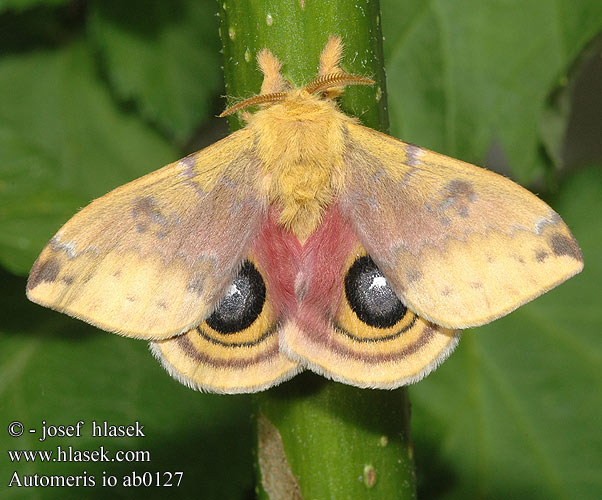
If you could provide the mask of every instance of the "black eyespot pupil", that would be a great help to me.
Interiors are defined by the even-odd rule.
[[[407,309],[387,283],[386,279],[369,256],[364,256],[357,259],[349,270],[345,278],[345,293],[350,306],[360,320],[370,326],[381,328],[387,328],[393,326],[403,318],[406,313]]]
[[[217,307],[206,322],[211,328],[223,334],[232,334],[248,328],[257,318],[261,313],[265,301],[266,291],[264,282],[259,272],[251,262],[245,261],[238,274],[223,296]]]

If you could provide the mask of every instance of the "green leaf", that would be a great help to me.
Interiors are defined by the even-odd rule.
[[[14,10],[23,10],[28,9],[33,7],[44,6],[56,6],[66,4],[68,0],[0,0],[0,12],[11,9]]]
[[[464,334],[458,349],[438,371],[411,389],[414,437],[423,498],[502,498],[559,499],[563,498],[598,499],[601,489],[602,437],[599,418],[602,407],[602,318],[599,305],[599,285],[602,280],[602,230],[598,217],[602,210],[602,168],[585,171],[567,180],[553,205],[572,229],[583,250],[585,265],[583,273],[501,320]]]
[[[256,59],[258,52],[267,47],[273,52],[282,64],[282,76],[296,86],[303,86],[315,78],[319,63],[319,56],[330,35],[341,36],[344,45],[343,68],[353,74],[367,74],[377,82],[374,86],[348,85],[339,101],[342,110],[359,118],[365,125],[384,131],[388,130],[384,68],[379,63],[383,57],[380,35],[360,35],[368,28],[374,33],[380,30],[380,14],[376,3],[369,4],[348,0],[327,0],[320,2],[309,2],[301,1],[290,4],[279,0],[238,0],[231,2],[223,2],[220,11],[220,30],[224,44],[224,71],[227,95],[238,99],[259,93],[262,81],[261,73],[257,69]],[[230,125],[238,129],[245,124],[236,117],[230,116]]]
[[[93,3],[90,24],[92,38],[103,57],[110,82],[123,100],[135,102],[147,119],[158,124],[160,128],[180,142],[189,139],[191,132],[207,118],[214,105],[214,97],[222,83],[219,67],[220,59],[216,18],[217,6],[215,2],[200,2],[193,0],[181,0],[166,2],[159,0],[140,0],[125,2],[118,0],[102,0]]]
[[[383,30],[386,38],[384,51],[388,57],[388,87],[393,135],[428,148],[475,163],[483,163],[487,153],[494,144],[500,145],[509,162],[513,175],[523,183],[531,182],[547,168],[539,154],[541,122],[545,120],[546,100],[552,91],[565,76],[578,53],[602,28],[602,3],[596,0],[567,1],[513,0],[501,2],[485,2],[481,0],[447,1],[383,0]],[[556,141],[563,137],[556,130],[566,128],[566,116],[554,125]]]
[[[0,435],[0,446],[4,454],[0,468],[0,497],[4,499],[23,498],[166,498],[240,499],[252,486],[252,441],[249,398],[242,396],[218,396],[193,392],[169,377],[149,353],[146,342],[123,338],[97,330],[79,321],[29,303],[25,297],[25,281],[0,271],[3,294],[0,315],[3,319],[0,329],[0,414],[3,431]],[[8,462],[7,450],[56,450],[58,445],[63,449],[98,450],[102,445],[112,453],[118,450],[149,451],[151,461],[109,462]],[[15,470],[20,475],[82,475],[83,471],[97,479],[95,488],[9,488],[8,484]],[[102,488],[101,481],[103,474],[117,476],[120,482],[124,475],[146,473],[183,471],[184,475],[180,487]],[[121,425],[142,424],[145,437],[92,437],[92,421]],[[80,420],[86,421],[80,437],[56,437],[40,442],[42,421],[49,425],[74,425]],[[6,429],[11,421],[21,421],[27,430],[24,435],[16,438],[9,436]],[[35,434],[27,432],[30,428],[37,429]]]
[[[16,273],[26,273],[42,246],[78,208],[115,187],[176,159],[179,155],[162,137],[139,121],[136,116],[117,107],[96,74],[91,53],[83,43],[74,42],[61,48],[9,54],[0,57],[0,95],[6,96],[0,102],[0,262]]]
[[[0,198],[3,202],[0,206],[0,257],[7,268],[20,272],[28,270],[36,253],[47,243],[49,228],[58,228],[70,216],[81,201],[81,196],[77,191],[59,187],[54,182],[54,174],[61,169],[55,157],[24,136],[5,126],[0,125],[0,156],[8,160],[0,162]]]

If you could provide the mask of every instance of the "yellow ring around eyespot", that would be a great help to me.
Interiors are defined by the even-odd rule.
[[[196,328],[196,333],[203,339],[215,345],[225,347],[232,347],[249,348],[259,344],[276,332],[278,326],[278,322],[271,304],[268,285],[256,263],[254,258],[247,258],[259,273],[265,287],[265,299],[260,313],[250,326],[237,332],[227,333],[223,333],[216,330],[209,326],[206,320]]]
[[[264,304],[263,310],[257,319],[247,328],[236,332],[224,334],[213,329],[205,322],[204,322],[196,328],[196,332],[204,339],[214,344],[226,347],[251,347],[260,343],[275,332],[277,330],[278,324],[271,312],[271,306]]]
[[[389,327],[383,328],[371,326],[363,322],[352,309],[347,298],[344,285],[341,290],[340,304],[335,317],[332,322],[333,328],[343,335],[352,342],[356,343],[371,342],[373,343],[380,342],[384,343],[395,340],[400,336],[408,332],[412,331],[419,317],[411,311],[407,310],[403,317],[396,323]],[[366,251],[360,244],[356,244],[346,261],[344,268],[344,275],[346,277],[350,269],[358,259],[367,255]]]
[[[382,328],[372,327],[362,322],[362,332],[365,330],[370,333],[374,333],[374,336],[359,336],[346,329],[338,323],[333,323],[333,327],[340,333],[357,342],[384,342],[394,340],[413,328],[419,318],[416,314],[409,311],[407,311],[403,318],[397,323],[391,327],[387,328]]]

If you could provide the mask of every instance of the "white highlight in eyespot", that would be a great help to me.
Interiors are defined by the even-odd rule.
[[[238,287],[233,282],[227,289],[225,293],[225,297],[230,297],[237,294],[240,295],[241,292],[240,291]]]
[[[383,276],[376,276],[369,287],[369,291],[375,288],[381,288],[388,287],[387,279]]]

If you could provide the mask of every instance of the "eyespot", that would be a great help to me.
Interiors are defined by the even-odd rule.
[[[350,307],[360,320],[369,326],[380,328],[388,328],[394,326],[406,315],[407,309],[390,287],[385,278],[371,258],[366,255],[356,259],[349,269],[345,278],[345,294]]]
[[[266,299],[266,288],[262,276],[253,264],[247,259],[244,263],[215,310],[206,320],[206,324],[214,330],[222,334],[232,334],[243,330],[251,326],[261,313]]]
[[[214,306],[214,310],[210,317],[194,328],[182,334],[163,341],[153,342],[153,352],[160,355],[164,364],[177,379],[199,389],[230,393],[237,392],[251,392],[265,388],[277,381],[290,377],[299,370],[296,362],[289,360],[279,349],[279,333],[282,324],[278,318],[279,309],[272,302],[270,291],[270,275],[255,254],[249,253],[246,260],[218,302]]]

